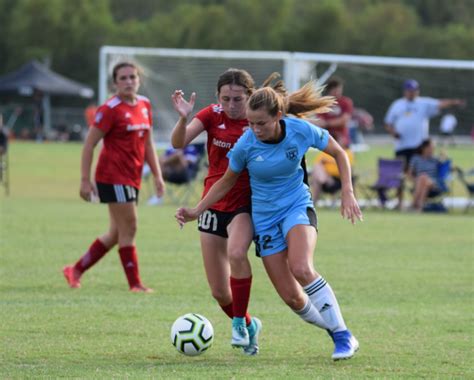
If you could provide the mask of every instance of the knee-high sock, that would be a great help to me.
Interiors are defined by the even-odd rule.
[[[98,262],[109,250],[99,239],[96,239],[89,248],[87,252],[74,264],[74,269],[82,274],[83,273]]]
[[[316,308],[311,302],[309,298],[308,298],[304,307],[300,310],[296,310],[292,309],[296,314],[300,316],[303,320],[309,323],[326,330],[329,328],[328,326],[321,316]]]
[[[230,285],[232,294],[233,316],[234,317],[242,318],[246,316],[248,308],[252,279],[252,277],[241,279],[237,279],[230,276]]]
[[[122,265],[128,281],[130,288],[141,284],[139,273],[137,254],[136,247],[134,246],[128,246],[119,248],[119,253]]]
[[[338,304],[336,297],[329,284],[321,276],[303,288],[309,297],[312,304],[316,307],[325,323],[327,324],[329,330],[333,332],[343,331],[347,329]]]

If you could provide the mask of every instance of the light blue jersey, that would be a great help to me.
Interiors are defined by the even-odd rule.
[[[281,122],[286,133],[282,141],[275,143],[268,143],[258,140],[251,129],[247,130],[237,142],[229,153],[229,168],[238,174],[247,167],[249,173],[252,196],[252,216],[256,233],[273,228],[281,224],[285,218],[295,210],[313,207],[310,191],[307,185],[303,182],[304,172],[300,161],[311,146],[323,151],[327,146],[329,139],[328,132],[302,119],[285,117]]]

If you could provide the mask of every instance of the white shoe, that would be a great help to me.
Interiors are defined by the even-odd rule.
[[[234,347],[245,347],[249,345],[250,343],[250,339],[247,327],[244,325],[234,325],[233,323],[232,328],[232,336],[231,345]]]

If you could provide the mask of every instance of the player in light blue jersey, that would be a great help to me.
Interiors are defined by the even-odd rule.
[[[362,220],[362,215],[353,193],[349,160],[343,148],[325,131],[300,118],[308,114],[326,112],[334,102],[334,97],[320,97],[321,91],[310,82],[294,93],[288,95],[282,81],[274,81],[277,76],[271,75],[262,88],[251,95],[247,104],[247,117],[250,127],[229,152],[229,166],[223,177],[215,183],[208,193],[195,208],[179,208],[175,216],[181,225],[195,218],[231,189],[241,171],[246,168],[249,172],[252,195],[252,219],[254,224],[257,253],[262,258],[266,271],[279,295],[296,314],[306,321],[327,330],[336,345],[332,356],[334,360],[351,358],[359,347],[359,343],[346,326],[334,293],[329,285],[313,267],[313,257],[317,236],[317,219],[309,189],[304,180],[303,158],[310,146],[324,151],[335,158],[341,177],[342,191],[341,214],[355,223],[356,219]]]

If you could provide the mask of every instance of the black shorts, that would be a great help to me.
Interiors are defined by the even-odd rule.
[[[227,227],[232,221],[235,216],[242,213],[246,213],[250,214],[251,212],[250,206],[246,206],[236,210],[232,212],[225,212],[212,209],[208,209],[201,214],[198,219],[198,231],[204,232],[215,235],[225,238],[228,238]]]
[[[395,157],[398,159],[402,159],[404,162],[404,168],[405,172],[407,171],[412,157],[419,152],[417,148],[409,148],[411,149],[406,149],[400,150],[395,152]]]
[[[133,186],[127,185],[119,185],[121,184],[114,185],[112,184],[96,183],[99,197],[101,203],[124,203],[133,202],[137,203],[138,201],[139,190]]]

